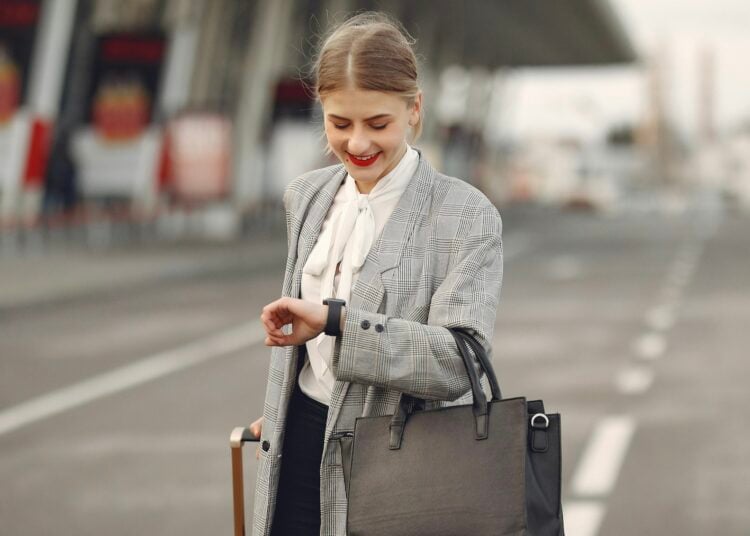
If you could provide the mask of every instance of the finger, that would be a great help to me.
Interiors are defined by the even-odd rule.
[[[289,346],[296,343],[292,335],[286,335],[279,337],[269,335],[266,338],[266,345],[271,346],[281,346],[279,347]]]
[[[275,309],[274,302],[263,307],[261,315],[261,320],[265,323],[269,322],[273,322],[274,312],[274,307]]]
[[[294,316],[294,312],[291,306],[296,301],[287,297],[285,297],[278,300],[272,304],[273,306],[269,308],[269,312],[270,312],[277,317],[283,321],[287,321]]]
[[[261,318],[264,327],[266,331],[269,335],[280,336],[284,335],[280,328],[273,324],[270,319],[262,315]]]
[[[281,313],[277,310],[269,308],[262,313],[261,319],[267,332],[272,332],[275,330],[279,330],[285,325],[293,321],[287,316]]]
[[[279,298],[279,299],[273,301],[266,305],[263,309],[264,311],[269,310],[276,308],[283,298]]]
[[[266,305],[263,309],[264,312],[269,312],[276,311],[282,309],[287,309],[286,302],[287,298],[282,297]]]
[[[292,316],[287,310],[279,309],[274,309],[269,311],[269,318],[276,327],[280,327],[292,321]]]
[[[285,337],[277,337],[269,335],[265,339],[265,345],[270,346],[286,346],[289,344]]]

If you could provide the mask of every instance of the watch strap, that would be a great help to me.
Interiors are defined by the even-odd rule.
[[[341,335],[341,331],[340,327],[342,308],[345,304],[344,300],[331,298],[323,300],[323,304],[328,306],[328,312],[326,324],[323,332],[327,335],[337,337]]]

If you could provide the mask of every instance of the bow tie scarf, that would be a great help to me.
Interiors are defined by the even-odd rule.
[[[345,194],[344,202],[335,207],[329,223],[322,232],[303,270],[304,273],[320,278],[320,297],[334,297],[334,284],[337,268],[340,262],[340,278],[335,293],[335,297],[349,302],[353,278],[363,265],[375,238],[375,219],[368,196],[359,194],[353,180],[347,180],[343,187]],[[314,340],[322,357],[329,358],[333,339],[322,333]],[[315,376],[320,380],[328,369],[327,364],[316,360],[310,361]]]

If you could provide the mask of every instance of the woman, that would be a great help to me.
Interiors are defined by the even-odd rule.
[[[359,14],[338,27],[325,41],[314,67],[315,90],[322,107],[328,148],[342,163],[308,173],[292,181],[284,195],[289,249],[282,297],[263,308],[261,319],[267,333],[265,344],[273,347],[263,416],[251,426],[262,437],[255,500],[254,535],[346,535],[347,505],[338,439],[342,432],[353,430],[356,417],[393,414],[401,391],[426,400],[425,409],[472,402],[470,383],[449,327],[468,328],[488,351],[492,338],[502,278],[501,219],[494,205],[480,192],[464,181],[439,174],[408,142],[419,134],[422,121],[422,95],[418,87],[417,64],[408,36],[394,23],[380,13]]]

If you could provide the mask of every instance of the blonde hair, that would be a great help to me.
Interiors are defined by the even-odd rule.
[[[394,93],[404,98],[409,106],[413,105],[419,92],[417,59],[412,47],[415,41],[399,22],[380,12],[364,12],[350,18],[335,28],[324,40],[313,66],[312,78],[314,95],[319,100],[327,94],[353,85],[357,89]],[[422,132],[422,112],[412,129],[412,139],[416,140]]]

